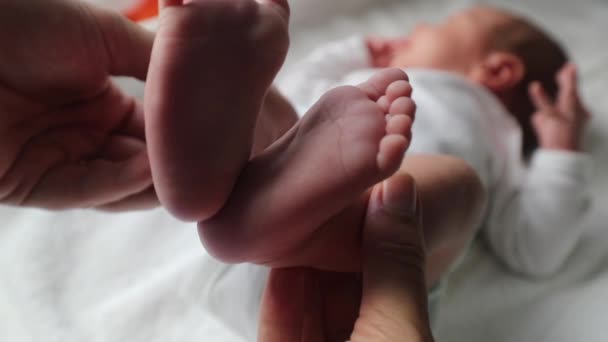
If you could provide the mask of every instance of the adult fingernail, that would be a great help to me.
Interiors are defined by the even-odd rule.
[[[383,183],[383,191],[382,196],[384,209],[388,211],[391,214],[402,217],[413,218],[416,216],[418,204],[417,193],[415,182],[413,178],[408,174],[398,173]]]

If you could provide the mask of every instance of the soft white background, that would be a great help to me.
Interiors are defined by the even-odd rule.
[[[87,211],[58,213],[0,208],[0,341],[112,341],[237,341],[237,335],[253,336],[256,296],[263,286],[264,272],[251,266],[230,267],[215,262],[200,248],[194,226],[177,222],[160,209],[152,212],[108,215]],[[584,95],[595,115],[588,139],[589,148],[598,162],[592,190],[596,199],[590,219],[571,229],[586,229],[585,237],[561,274],[555,278],[543,281],[524,280],[506,272],[480,244],[476,246],[464,266],[452,279],[439,326],[439,341],[604,341],[608,340],[608,188],[608,104],[608,49],[605,35],[608,30],[608,2],[601,0],[495,0],[490,3],[501,3],[530,15],[555,32],[571,51],[582,70]],[[326,41],[358,33],[397,34],[407,32],[418,20],[432,20],[476,1],[420,0],[388,1],[366,0],[291,0],[294,14],[292,51],[280,82],[289,82],[289,69],[297,66],[297,61],[312,48]],[[90,0],[118,6],[125,4],[123,0]],[[141,93],[141,86],[133,85],[133,92]]]

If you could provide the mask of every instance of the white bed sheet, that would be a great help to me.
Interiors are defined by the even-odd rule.
[[[194,227],[172,220],[163,210],[110,216],[85,210],[60,214],[0,207],[0,341],[9,341],[236,341],[242,336],[252,336],[251,327],[245,324],[227,326],[216,317],[217,313],[229,312],[235,321],[245,321],[256,315],[249,303],[256,300],[238,289],[254,285],[253,293],[260,293],[264,271],[250,266],[230,267],[215,262],[200,248]],[[608,88],[608,50],[603,36],[608,30],[608,3],[601,0],[549,0],[519,1],[497,0],[491,1],[524,10],[558,33],[572,51],[583,72],[584,93],[595,115],[588,141],[598,165],[593,188],[596,205],[589,220],[572,229],[586,229],[587,233],[562,274],[548,281],[530,281],[521,279],[505,271],[481,245],[476,245],[464,266],[452,280],[440,319],[438,341],[607,341],[606,326],[608,314],[608,217],[608,153],[608,97],[603,94]],[[313,46],[355,33],[397,33],[407,31],[417,20],[436,18],[473,1],[427,0],[394,1],[386,6],[375,0],[292,0],[295,18],[292,50],[281,81],[288,81],[289,70]],[[235,277],[251,279],[251,284],[230,283],[232,273]],[[134,93],[142,90],[137,86],[133,86]],[[224,303],[242,303],[230,307]]]

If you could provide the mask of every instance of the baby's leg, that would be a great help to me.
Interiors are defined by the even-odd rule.
[[[404,73],[396,69],[382,71],[360,87],[342,87],[329,92],[283,137],[250,162],[244,170],[226,206],[214,218],[201,223],[199,231],[203,242],[209,251],[225,261],[263,261],[285,253],[310,238],[318,227],[356,200],[369,187],[393,174],[399,167],[409,143],[415,105],[410,98],[411,88]]]
[[[252,148],[255,127],[264,98],[286,55],[288,44],[288,9],[286,0],[166,0],[161,13],[159,31],[155,42],[146,92],[146,130],[154,181],[160,200],[170,211],[181,219],[199,221],[211,217],[225,204],[244,165],[248,162]]]

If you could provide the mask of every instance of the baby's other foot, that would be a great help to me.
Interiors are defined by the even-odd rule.
[[[211,217],[225,204],[242,169],[249,159],[256,121],[266,93],[283,62],[288,48],[288,26],[289,10],[286,0],[164,0],[148,78],[145,101],[147,136],[154,181],[161,202],[176,216],[185,220],[199,221]]]
[[[264,263],[288,253],[310,239],[318,227],[359,198],[363,192],[375,184],[389,177],[399,168],[411,138],[411,130],[416,106],[410,97],[412,89],[404,72],[395,68],[382,71],[358,87],[343,87],[332,90],[316,103],[294,128],[262,154],[250,162],[239,180],[238,186],[224,209],[214,219],[201,223],[199,231],[203,242],[210,252],[226,261],[253,261]]]

